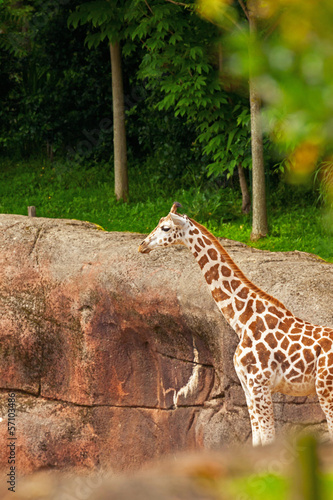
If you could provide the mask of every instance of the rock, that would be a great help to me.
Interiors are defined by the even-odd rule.
[[[3,420],[0,430],[1,443],[7,442],[7,392],[14,392],[17,406],[16,461],[21,473],[47,468],[93,469],[97,467],[120,471],[139,468],[148,461],[177,451],[220,447],[250,439],[250,425],[245,402],[232,361],[238,339],[213,302],[199,268],[187,249],[178,247],[157,250],[146,256],[136,251],[143,235],[101,232],[95,225],[78,221],[31,218],[14,215],[0,215],[0,370],[1,382],[0,415]],[[258,285],[279,299],[296,314],[315,323],[333,326],[331,306],[333,297],[333,267],[307,254],[298,253],[273,253],[254,250],[238,243],[225,240],[224,244],[244,272]],[[281,431],[302,422],[327,429],[314,399],[288,398],[276,395],[277,428]],[[4,446],[0,448],[0,467],[7,467],[8,452]]]
[[[260,470],[267,471],[268,458],[276,460],[276,453],[280,452],[282,448],[271,448],[266,450],[266,460],[264,464],[260,465],[262,453],[255,453],[248,449],[237,454],[204,452],[187,454],[182,453],[149,465],[142,470],[131,474],[117,474],[98,472],[92,472],[84,474],[62,473],[51,471],[43,471],[28,475],[16,481],[15,496],[16,500],[72,500],[76,499],[93,500],[107,500],[111,499],[122,500],[188,500],[218,500],[235,498],[227,493],[230,488],[230,477],[238,481],[248,481],[244,474]],[[3,480],[0,484],[0,496],[2,500],[8,500],[12,498],[13,492],[8,490]],[[227,484],[223,483],[227,479]]]
[[[229,500],[237,498],[248,498],[249,485],[261,491],[263,499],[274,482],[270,484],[271,474],[297,489],[295,497],[299,491],[300,477],[308,487],[309,477],[299,473],[300,467],[299,456],[304,457],[304,452],[307,448],[306,443],[297,440],[286,442],[281,440],[273,445],[255,448],[244,446],[218,452],[209,452],[183,453],[164,459],[157,460],[155,464],[149,464],[141,470],[130,474],[115,474],[98,471],[87,471],[83,474],[49,471],[42,471],[17,479],[15,489],[15,500],[43,500],[47,499],[58,500],[114,500],[185,500]],[[320,445],[310,456],[313,464],[318,456],[320,467],[319,477],[325,478],[328,485],[332,469],[332,445],[327,446]],[[14,492],[8,491],[5,482],[0,481],[0,499],[11,500]]]

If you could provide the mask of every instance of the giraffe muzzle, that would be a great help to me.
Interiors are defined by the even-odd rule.
[[[150,247],[149,249],[146,242],[144,240],[140,245],[138,249],[139,252],[145,254],[147,254],[151,252],[151,251]]]

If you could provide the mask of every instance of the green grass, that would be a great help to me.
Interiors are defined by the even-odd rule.
[[[252,500],[281,500],[288,499],[289,486],[288,482],[285,478],[271,474],[259,474],[239,478],[236,480],[228,480],[221,490],[221,494],[226,491],[230,494],[229,498]]]
[[[284,251],[297,250],[313,253],[333,263],[333,253],[332,234],[324,228],[329,223],[323,218],[321,209],[315,206],[312,199],[308,200],[306,194],[296,188],[283,188],[278,192],[272,188],[273,194],[269,196],[268,211],[270,232],[268,237],[255,243],[250,242],[251,226],[251,217],[241,215],[241,198],[238,190],[229,188],[219,189],[212,183],[190,175],[177,179],[168,178],[168,172],[158,172],[153,168],[131,168],[129,173],[130,179],[130,200],[128,204],[116,202],[113,192],[113,179],[112,166],[97,164],[83,165],[62,161],[51,163],[41,160],[14,162],[3,158],[0,176],[0,212],[5,213],[27,214],[27,206],[36,205],[38,217],[71,218],[94,222],[109,231],[126,231],[146,233],[151,231],[156,225],[160,217],[167,214],[173,201],[177,200],[182,203],[185,213],[207,226],[215,235],[241,241],[257,248],[275,251]]]
[[[229,479],[222,481],[220,486],[221,496],[227,492],[227,498],[254,500],[288,500],[293,498],[292,491],[295,487],[292,483],[292,479],[273,474],[255,474],[253,475],[245,476],[234,479]],[[319,481],[319,486],[322,500],[333,500],[333,478],[332,474],[324,474]]]

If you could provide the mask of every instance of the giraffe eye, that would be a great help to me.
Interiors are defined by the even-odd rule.
[[[164,226],[162,226],[161,229],[166,232],[170,230],[170,227]]]

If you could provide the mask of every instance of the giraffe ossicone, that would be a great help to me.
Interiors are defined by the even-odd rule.
[[[270,395],[275,392],[296,396],[305,396],[316,393],[327,420],[330,436],[333,441],[333,328],[317,326],[296,317],[278,300],[260,289],[247,278],[235,263],[221,244],[206,228],[186,215],[176,214],[179,204],[175,201],[168,216],[161,218],[157,226],[139,246],[139,252],[148,253],[156,248],[179,244],[187,246],[194,256],[199,265],[213,297],[219,309],[239,337],[239,343],[234,356],[234,365],[244,391],[251,421],[253,445],[268,444],[273,440],[275,435],[272,399]]]

